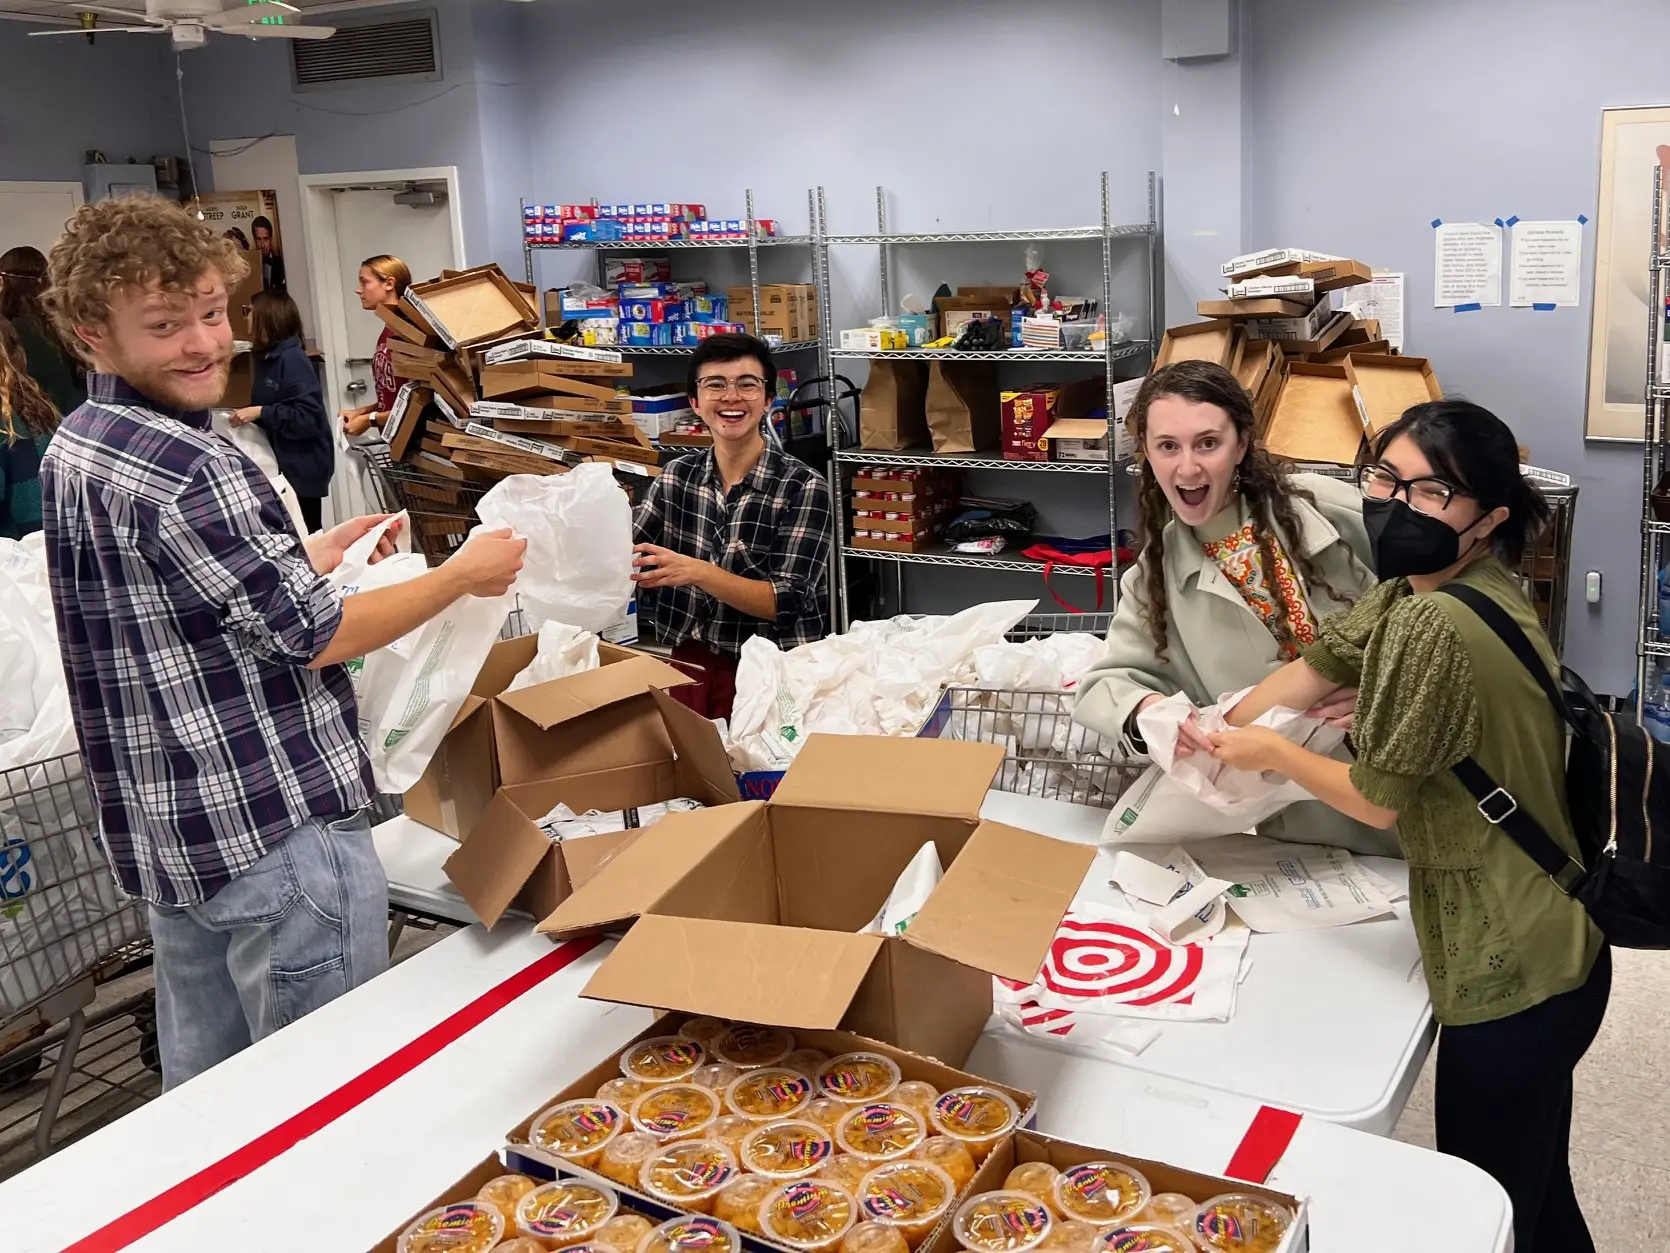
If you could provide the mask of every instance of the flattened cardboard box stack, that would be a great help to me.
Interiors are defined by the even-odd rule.
[[[1273,456],[1297,463],[1354,464],[1365,440],[1383,430],[1409,407],[1443,395],[1428,361],[1395,354],[1374,320],[1361,320],[1333,305],[1332,292],[1372,281],[1372,270],[1360,261],[1294,248],[1278,248],[1236,257],[1221,264],[1225,298],[1199,301],[1195,312],[1207,320],[1167,329],[1155,358],[1155,369],[1184,360],[1208,360],[1232,371],[1253,400],[1257,436]]]

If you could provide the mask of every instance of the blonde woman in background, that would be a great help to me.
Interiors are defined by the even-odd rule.
[[[372,373],[375,398],[372,404],[341,411],[345,433],[351,437],[361,435],[374,425],[380,427],[392,407],[398,390],[389,343],[393,333],[386,325],[380,334],[372,359]],[[405,262],[391,255],[381,254],[364,260],[359,270],[356,291],[363,309],[373,312],[380,307],[396,305],[411,284],[411,272]]]

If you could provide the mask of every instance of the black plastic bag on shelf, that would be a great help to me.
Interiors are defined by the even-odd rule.
[[[971,498],[964,497],[958,514],[946,525],[945,540],[953,544],[967,540],[996,536],[1017,539],[1030,535],[1038,525],[1037,510],[1031,502],[1018,500]]]

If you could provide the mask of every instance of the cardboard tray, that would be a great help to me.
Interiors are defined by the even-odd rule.
[[[1204,300],[1197,303],[1196,313],[1201,317],[1237,320],[1263,317],[1290,318],[1304,317],[1315,301],[1277,296]]]
[[[410,1224],[431,1211],[456,1202],[474,1199],[482,1187],[491,1180],[508,1172],[496,1154],[483,1159],[416,1212],[406,1216],[395,1229],[371,1248],[370,1253],[396,1253],[399,1238]]]
[[[1227,322],[1214,320],[1166,329],[1154,362],[1154,369],[1185,360],[1203,360],[1227,366],[1230,359],[1233,337],[1233,326]]]
[[[1415,405],[1442,398],[1442,391],[1428,360],[1420,357],[1384,356],[1354,353],[1345,357],[1343,363],[1363,427],[1373,437],[1397,420],[1405,410]]]
[[[520,331],[537,330],[538,321],[525,296],[495,266],[409,287],[405,298],[450,349],[466,348]]]
[[[403,312],[388,306],[378,306],[374,311],[376,315],[396,336],[398,342],[418,348],[435,348],[441,343],[440,339],[429,330],[427,326],[410,320]]]
[[[1364,438],[1364,430],[1345,366],[1296,363],[1289,366],[1264,438],[1265,447],[1272,456],[1297,462],[1314,462],[1347,465],[1355,464]]]

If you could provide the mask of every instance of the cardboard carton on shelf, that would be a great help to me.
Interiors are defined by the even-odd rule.
[[[1106,419],[1074,418],[1058,418],[1049,429],[1043,441],[1047,446],[1052,461],[1097,463],[1106,462],[1108,455],[1107,447],[1108,423]]]
[[[445,866],[446,873],[484,924],[491,926],[516,902],[538,919],[553,911],[602,864],[654,827],[552,843],[536,821],[561,802],[576,812],[621,810],[687,796],[709,806],[724,806],[739,799],[733,774],[715,726],[669,696],[664,689],[691,682],[685,674],[648,655],[600,644],[600,661],[609,647],[612,665],[494,697],[491,708],[498,788]]]
[[[936,528],[923,532],[908,534],[882,534],[873,533],[866,535],[854,534],[850,542],[851,547],[862,550],[882,552],[917,553],[938,550],[944,547]]]
[[[1062,389],[1055,385],[1037,385],[1024,390],[1000,392],[1000,424],[1003,460],[1044,462],[1050,459],[1045,437],[1055,420]]]
[[[1272,1253],[1305,1253],[1310,1247],[1308,1202],[1303,1198],[1261,1185],[1206,1174],[1122,1152],[1114,1139],[1101,1148],[1082,1145],[1023,1128],[998,1145],[977,1171],[969,1189],[970,1194],[1000,1190],[1009,1173],[1019,1164],[1045,1161],[1060,1171],[1095,1161],[1117,1161],[1132,1167],[1147,1180],[1154,1194],[1179,1193],[1201,1204],[1228,1193],[1252,1194],[1273,1202],[1291,1213],[1294,1220]],[[949,1224],[933,1233],[917,1253],[958,1253],[959,1243]]]
[[[1442,398],[1443,393],[1428,360],[1417,357],[1362,355],[1353,352],[1343,362],[1364,429],[1372,437],[1392,424],[1410,407]]]
[[[805,1030],[848,1030],[956,1065],[966,1057],[991,1013],[991,976],[1032,979],[1095,851],[980,819],[979,809],[1003,755],[997,744],[816,734],[808,739],[771,799],[670,816],[646,830],[536,927],[556,939],[631,926],[583,991],[583,996]],[[861,935],[910,861],[927,842],[935,843],[946,874],[902,936]]]
[[[1356,461],[1365,434],[1345,366],[1296,363],[1289,365],[1263,442],[1272,456],[1298,462],[1315,462],[1350,465]]]
[[[1225,366],[1229,365],[1234,332],[1232,325],[1225,321],[1213,320],[1169,328],[1164,333],[1154,363],[1154,369],[1185,360],[1203,360]]]

